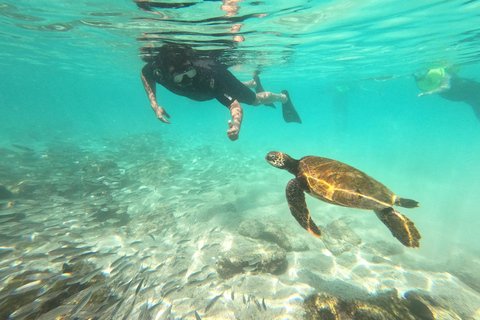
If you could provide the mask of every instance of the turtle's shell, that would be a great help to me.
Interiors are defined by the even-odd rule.
[[[300,159],[297,177],[308,194],[320,200],[337,205],[362,209],[368,209],[375,210],[393,206],[395,202],[396,195],[381,183],[359,170],[341,162],[325,158],[313,156],[308,156]]]

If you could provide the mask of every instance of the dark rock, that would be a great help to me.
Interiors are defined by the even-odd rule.
[[[338,319],[337,314],[335,307],[339,302],[337,298],[329,295],[325,293],[317,293],[319,294],[309,296],[305,301],[304,306],[305,312],[305,319],[317,319],[334,320]]]
[[[375,295],[370,295],[365,298],[357,299],[347,299],[321,292],[310,296],[305,299],[304,307],[305,311],[305,319],[310,320],[321,320],[325,319],[332,320],[430,320],[435,320],[434,314],[435,310],[441,312],[439,313],[452,315],[452,319],[457,319],[455,314],[447,311],[440,306],[432,299],[423,297],[421,293],[415,292],[406,292],[405,299],[398,296],[398,291],[394,290],[379,293]]]
[[[422,320],[434,320],[435,318],[432,312],[428,307],[423,301],[425,301],[418,292],[410,291],[405,293],[405,297],[409,303],[408,304],[408,308],[412,314],[413,314],[418,318]],[[435,302],[430,300],[430,303],[434,302],[437,307],[437,305]]]
[[[453,320],[468,319],[473,319],[475,310],[473,309],[468,312],[460,309],[455,311],[451,310],[455,303],[454,299],[442,297],[433,294],[429,291],[425,290],[412,290],[405,293],[404,296],[406,300],[406,304],[411,314],[412,314],[419,320],[451,319]]]
[[[354,311],[354,312],[352,316],[352,320],[385,320],[385,318],[382,314],[382,313],[376,310],[372,309],[361,309]]]

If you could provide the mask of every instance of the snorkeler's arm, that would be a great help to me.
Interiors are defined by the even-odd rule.
[[[227,134],[229,138],[233,141],[237,140],[238,138],[239,133],[243,117],[243,110],[241,106],[237,100],[235,100],[235,101],[231,103],[229,107],[228,107],[230,111],[232,119],[228,121],[229,129],[227,130]]]
[[[417,96],[419,97],[427,95],[436,94],[441,93],[447,91],[451,88],[450,83],[451,79],[451,75],[450,75],[447,73],[445,73],[444,77],[443,77],[439,87],[436,89],[429,91],[421,93]]]
[[[147,64],[142,68],[141,75],[142,82],[150,102],[151,106],[159,120],[165,123],[171,123],[164,117],[170,118],[167,112],[161,107],[157,104],[156,97],[156,84],[153,75],[151,64]]]

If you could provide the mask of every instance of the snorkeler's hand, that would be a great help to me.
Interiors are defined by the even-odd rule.
[[[430,92],[424,92],[419,94],[418,97],[427,96],[425,95],[430,95],[433,93],[429,91]]]
[[[233,141],[237,140],[238,138],[239,132],[239,128],[235,125],[233,124],[231,120],[228,121],[229,129],[228,131],[227,129],[227,134],[229,138]]]
[[[170,118],[170,117],[166,111],[161,107],[160,106],[156,106],[154,109],[154,111],[158,119],[163,122],[166,123],[170,124],[170,122],[164,117]]]

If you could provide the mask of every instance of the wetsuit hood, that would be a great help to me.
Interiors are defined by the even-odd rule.
[[[193,61],[195,57],[192,49],[191,48],[172,45],[165,45],[160,48],[154,61],[153,66],[155,74],[158,78],[162,77],[164,81],[168,81],[177,84],[181,82],[186,82],[196,74],[195,69],[193,65]],[[182,78],[182,74],[188,76]]]

